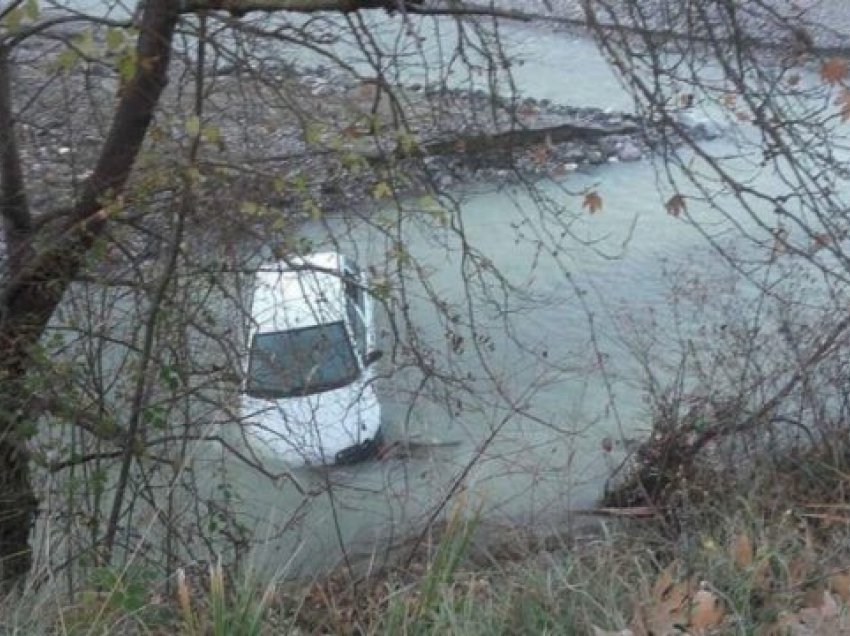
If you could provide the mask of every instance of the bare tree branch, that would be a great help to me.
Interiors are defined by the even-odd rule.
[[[257,11],[270,12],[312,13],[323,12],[349,13],[369,9],[382,9],[390,13],[402,10],[407,13],[421,15],[489,16],[522,21],[529,21],[543,16],[522,11],[499,9],[492,6],[451,2],[443,2],[435,6],[425,6],[414,0],[232,0],[189,0],[181,6],[182,13],[190,13],[212,10],[228,11],[237,16]]]

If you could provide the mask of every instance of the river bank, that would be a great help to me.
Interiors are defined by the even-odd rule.
[[[613,162],[635,162],[649,157],[663,132],[630,113],[524,96],[419,84],[397,85],[376,81],[355,81],[323,67],[296,67],[290,64],[266,65],[260,70],[246,64],[206,67],[206,104],[201,137],[204,147],[197,169],[213,195],[204,201],[221,201],[221,193],[230,191],[235,208],[225,213],[235,222],[242,204],[276,211],[289,219],[311,219],[349,207],[361,208],[380,198],[443,193],[455,186],[474,183],[506,184],[564,178],[570,173]],[[31,89],[16,96],[17,103],[28,107],[20,113],[18,129],[24,171],[40,187],[29,193],[34,213],[49,216],[50,211],[67,203],[86,178],[109,124],[111,105],[121,88],[113,52],[59,69],[55,58],[61,51],[52,40],[35,40],[17,50],[15,69],[22,85]],[[145,163],[158,163],[173,175],[185,155],[196,125],[187,107],[194,99],[184,79],[199,70],[177,60],[144,156]],[[683,111],[679,123],[697,139],[714,139],[724,133],[720,128],[694,113]],[[62,38],[80,37],[71,27],[63,27]]]

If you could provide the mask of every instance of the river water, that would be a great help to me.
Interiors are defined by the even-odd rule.
[[[542,186],[537,198],[510,183],[484,183],[456,188],[435,213],[434,202],[404,201],[402,214],[394,207],[332,217],[309,224],[302,230],[317,248],[341,249],[372,270],[373,279],[391,288],[379,325],[385,351],[379,385],[388,439],[432,443],[408,456],[324,471],[296,468],[293,475],[303,487],[324,493],[308,498],[285,480],[275,485],[236,463],[226,472],[260,544],[252,558],[270,570],[290,577],[337,564],[344,550],[362,554],[381,551],[393,538],[418,532],[434,508],[451,492],[464,492],[469,511],[480,509],[487,521],[562,530],[570,521],[569,510],[592,506],[612,469],[622,460],[628,439],[641,437],[650,426],[636,362],[623,342],[623,324],[671,328],[669,271],[685,264],[723,274],[717,258],[692,224],[666,214],[663,202],[671,196],[651,161],[602,165]],[[632,101],[591,41],[570,35],[514,26],[503,32],[507,56],[523,59],[512,71],[517,90],[525,96],[573,105],[630,110]],[[689,203],[689,217],[704,221],[711,235],[722,239],[729,226],[695,203]],[[595,189],[602,198],[602,210],[592,215],[582,208],[582,192]],[[731,134],[706,146],[715,155],[738,151]],[[425,354],[432,376],[410,364],[416,353]],[[604,449],[603,439],[614,442],[613,450]],[[400,330],[398,340],[391,335],[391,324]],[[268,457],[272,470],[284,470]],[[415,342],[415,353],[402,348]]]
[[[320,473],[306,468],[295,473],[302,484],[333,485],[332,492],[311,502],[305,517],[285,539],[265,541],[257,557],[292,574],[339,560],[342,546],[360,555],[381,550],[389,537],[418,533],[429,513],[455,487],[464,492],[470,510],[480,509],[488,522],[537,526],[541,531],[560,530],[573,521],[567,511],[592,506],[612,469],[622,460],[628,440],[646,433],[650,421],[638,379],[637,365],[620,338],[624,319],[664,322],[670,289],[663,272],[673,263],[717,261],[693,226],[666,214],[655,167],[645,161],[604,165],[542,187],[543,204],[519,187],[501,183],[478,184],[449,193],[460,202],[436,215],[418,201],[406,202],[402,215],[395,207],[325,220],[303,230],[318,249],[329,247],[350,253],[395,291],[388,310],[399,325],[411,320],[401,340],[429,353],[429,364],[452,380],[425,379],[420,368],[398,368],[409,356],[393,354],[393,338],[385,335],[384,378],[379,384],[388,439],[449,443],[402,458]],[[520,94],[562,103],[628,110],[631,101],[590,40],[521,28],[507,33],[525,63],[513,69]],[[286,519],[303,499],[291,486],[258,488],[255,475],[240,474],[250,511],[263,511],[276,522]],[[581,209],[581,191],[595,188],[603,198],[602,212],[592,215]],[[404,244],[404,265],[400,274],[395,242],[399,234]],[[717,153],[731,149],[726,140],[712,145]],[[614,441],[614,451],[603,449],[605,439]],[[689,210],[696,219],[703,213],[697,206]]]

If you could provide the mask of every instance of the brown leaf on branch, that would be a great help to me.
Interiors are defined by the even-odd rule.
[[[595,191],[591,191],[586,194],[583,201],[582,208],[587,209],[590,214],[594,214],[602,210],[603,205],[603,201],[600,195]]]
[[[830,246],[833,243],[832,238],[829,233],[823,232],[814,234],[811,249],[812,254],[822,248]]]
[[[666,202],[665,207],[668,214],[675,217],[679,217],[681,213],[687,211],[687,207],[685,197],[680,194],[675,194]]]
[[[787,246],[787,241],[789,234],[788,230],[779,226],[772,232],[774,239],[771,251],[771,260],[774,260],[778,256],[786,252]]]
[[[841,83],[847,75],[848,71],[848,63],[847,59],[840,57],[833,57],[826,60],[822,65],[820,71],[821,78],[825,83],[833,85]]]

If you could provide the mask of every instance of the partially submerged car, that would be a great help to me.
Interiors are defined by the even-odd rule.
[[[251,325],[241,404],[243,420],[249,427],[250,436],[273,453],[291,464],[339,464],[356,462],[373,456],[377,451],[381,436],[381,412],[373,384],[374,372],[371,366],[382,354],[376,349],[373,322],[373,302],[367,291],[367,278],[354,261],[338,253],[324,252],[289,261],[265,265],[256,274],[251,310]]]

